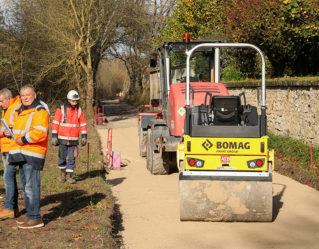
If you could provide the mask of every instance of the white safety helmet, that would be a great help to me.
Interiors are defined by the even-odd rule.
[[[67,95],[67,99],[70,100],[79,100],[80,98],[78,92],[74,90],[70,90]]]

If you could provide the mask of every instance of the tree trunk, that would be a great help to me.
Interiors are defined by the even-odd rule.
[[[130,80],[129,95],[133,95],[133,93],[134,93],[136,89],[135,90],[136,86],[135,88],[136,84],[136,79],[135,75],[129,75]]]
[[[91,113],[92,107],[93,107],[94,97],[94,78],[92,64],[91,48],[89,46],[87,49],[87,66],[85,71],[86,71],[87,78],[86,95],[86,109],[88,112],[86,113]]]
[[[91,111],[93,106],[94,92],[94,85],[93,74],[89,74],[91,75],[88,75],[87,83],[87,87],[86,104],[86,108],[88,111],[87,113],[91,113],[90,110]]]

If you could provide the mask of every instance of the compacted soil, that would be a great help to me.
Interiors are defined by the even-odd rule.
[[[228,222],[181,222],[179,218],[178,183],[178,176],[177,172],[167,175],[151,175],[146,168],[146,159],[139,156],[138,145],[137,111],[126,104],[113,101],[105,102],[104,111],[107,116],[108,123],[97,128],[102,142],[102,146],[106,151],[107,129],[113,128],[112,151],[120,152],[122,161],[122,168],[110,170],[106,180],[112,185],[112,192],[116,199],[117,214],[114,218],[114,236],[116,236],[119,247],[127,249],[188,248],[200,249],[210,248],[250,249],[288,248],[319,248],[318,234],[319,222],[318,208],[319,204],[319,191],[276,172],[273,179],[273,222],[262,223]],[[276,166],[280,167],[280,163]]]

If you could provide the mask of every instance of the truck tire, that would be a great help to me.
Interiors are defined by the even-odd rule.
[[[151,172],[154,175],[165,175],[169,174],[169,164],[168,153],[166,152],[159,153],[153,152],[153,162]]]
[[[138,136],[139,134],[139,155],[142,157],[146,157],[147,151],[146,145],[147,143],[147,136],[141,127],[139,127]]]
[[[149,172],[152,167],[152,154],[151,139],[152,141],[151,136],[151,129],[148,129],[147,132],[147,137],[146,150],[147,164],[146,164],[148,171],[149,169]]]
[[[169,174],[169,153],[165,152],[155,152],[153,146],[153,137],[152,130],[150,129],[148,130],[147,157],[147,166],[149,171],[154,175],[162,175]]]

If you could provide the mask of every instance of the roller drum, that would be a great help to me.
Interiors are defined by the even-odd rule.
[[[247,179],[247,180],[242,178],[238,180],[220,179],[196,179],[196,177],[192,177],[192,179],[179,179],[179,186],[180,212],[180,219],[183,221],[191,220],[202,221],[241,221],[248,222],[259,221],[267,222],[272,221],[273,202],[272,199],[272,180],[261,180],[263,181]]]

